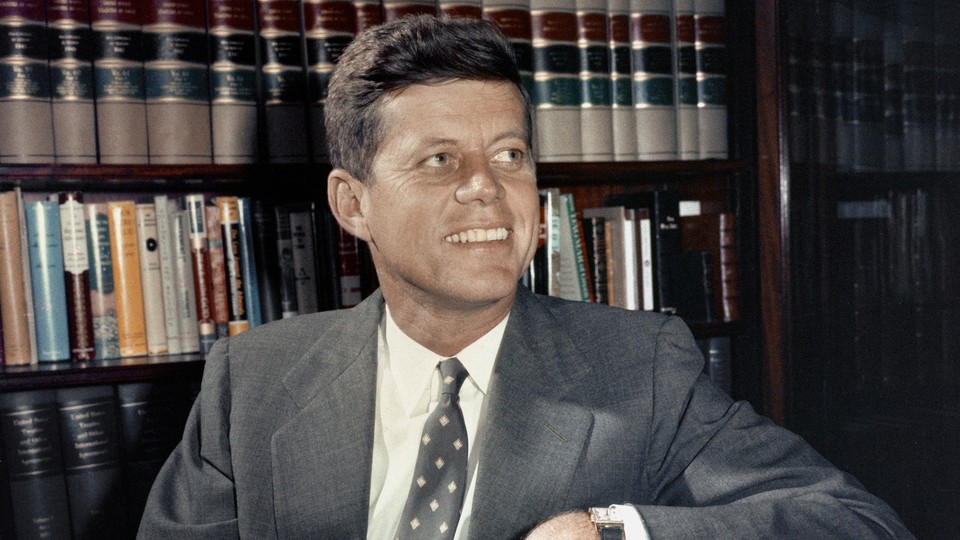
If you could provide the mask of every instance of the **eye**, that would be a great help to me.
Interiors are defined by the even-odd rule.
[[[439,153],[431,156],[425,160],[425,164],[429,167],[444,167],[450,165],[452,159],[450,155],[445,153]]]
[[[494,155],[493,161],[505,164],[519,164],[523,162],[525,158],[525,154],[523,150],[513,148],[509,148],[501,151]]]

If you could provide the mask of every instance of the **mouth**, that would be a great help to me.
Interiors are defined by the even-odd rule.
[[[470,229],[444,237],[444,241],[451,243],[458,244],[503,241],[509,236],[509,231],[502,227],[487,229]]]

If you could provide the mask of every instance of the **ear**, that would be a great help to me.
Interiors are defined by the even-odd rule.
[[[342,228],[352,235],[368,242],[370,238],[362,205],[367,187],[344,169],[336,168],[329,173],[327,187],[328,203],[332,213]]]

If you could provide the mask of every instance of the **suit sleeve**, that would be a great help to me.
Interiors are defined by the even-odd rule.
[[[160,471],[150,493],[138,533],[139,539],[210,539],[238,537],[236,503],[229,440],[230,391],[227,340],[219,340],[207,356],[201,390],[188,418],[182,440],[172,453]]]
[[[641,481],[653,500],[636,505],[652,538],[775,538],[792,537],[815,538],[912,538],[893,510],[882,501],[868,493],[854,478],[838,470],[799,437],[759,415],[746,402],[733,402],[702,375],[703,360],[689,331],[683,323],[673,317],[663,325],[657,341],[653,381],[652,429]]]

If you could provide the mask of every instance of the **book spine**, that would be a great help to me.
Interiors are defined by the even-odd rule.
[[[38,360],[44,362],[66,360],[70,358],[69,326],[67,318],[66,293],[64,282],[64,270],[58,204],[54,201],[44,200],[32,202],[26,205],[27,236],[28,240]]]
[[[143,356],[147,354],[146,322],[145,318],[136,217],[136,207],[134,201],[112,201],[107,203],[110,235],[110,244],[114,273],[118,331],[118,339],[121,357]]]
[[[28,231],[26,220],[26,207],[22,195],[17,197],[17,211],[19,223],[20,241],[21,254],[20,258],[24,287],[27,306],[27,320],[29,331],[30,349],[32,353],[31,363],[35,364],[39,361],[34,300],[33,301],[32,269],[31,264]]]
[[[156,216],[156,227],[157,251],[160,265],[161,285],[161,295],[163,308],[167,353],[172,354],[181,354],[181,347],[180,324],[177,308],[177,290],[174,247],[172,235],[172,218],[170,210],[170,201],[167,195],[163,194],[154,195],[153,203]]]
[[[84,209],[87,234],[89,265],[90,269],[89,280],[91,309],[93,320],[94,341],[97,359],[116,358],[120,356],[114,273],[110,240],[108,211],[105,203],[86,203]]]
[[[301,13],[299,2],[295,0],[257,0],[262,68],[260,73],[263,91],[262,102],[264,107],[267,156],[271,162],[282,163],[307,162],[309,158],[310,138],[303,135],[307,133],[306,110],[306,85]]]
[[[319,308],[318,297],[319,293],[318,282],[318,272],[316,260],[316,236],[314,224],[314,212],[312,207],[308,209],[298,209],[290,211],[290,223],[294,272],[296,286],[298,313],[303,314],[316,312]]]
[[[833,97],[833,125],[835,132],[832,140],[835,147],[832,164],[841,170],[849,170],[852,164],[853,146],[853,86],[852,82],[853,64],[853,0],[829,0],[830,20],[829,33],[830,71],[828,79]]]
[[[677,154],[675,78],[672,35],[674,26],[671,0],[631,0],[631,28],[630,32],[634,104],[638,146],[638,160],[673,160]]]
[[[120,163],[144,164],[148,162],[148,150],[145,99],[145,82],[143,64],[143,47],[141,4],[136,0],[90,0],[91,26],[96,44],[96,54],[94,58],[94,70],[97,136],[100,162],[109,164]]]
[[[275,248],[278,254],[280,274],[279,289],[282,318],[289,318],[295,316],[300,312],[297,300],[296,279],[293,251],[293,242],[290,218],[290,211],[288,207],[277,205],[275,209],[276,219]]]
[[[148,139],[149,161],[156,164],[187,163],[212,163],[212,158],[205,0],[151,0],[144,12],[143,22],[145,90]]]
[[[383,12],[381,0],[353,0],[353,4],[355,12],[355,19],[356,23],[355,30],[355,35],[373,27],[382,24],[383,20]]]
[[[613,123],[610,54],[608,31],[609,26],[606,0],[575,0],[576,10],[577,44],[579,55],[581,145],[582,160],[587,161],[609,161],[614,159]]]
[[[169,205],[171,217],[171,235],[173,243],[175,276],[178,293],[176,303],[178,318],[180,323],[181,353],[194,353],[201,351],[200,338],[200,324],[198,318],[198,300],[195,285],[195,277],[191,245],[189,218],[185,209],[181,209],[176,200],[170,200]]]
[[[696,46],[696,30],[694,8],[694,0],[674,0],[674,25],[675,47],[677,116],[678,158],[682,160],[700,159],[699,136]]]
[[[604,227],[602,217],[580,217],[583,225],[586,248],[586,255],[589,261],[589,268],[593,290],[593,301],[602,304],[608,303],[607,290]]]
[[[672,190],[658,190],[653,193],[653,207],[651,211],[651,224],[654,237],[654,256],[657,309],[661,312],[671,314],[676,313],[679,293],[677,281],[679,273],[681,245],[679,215],[679,193]]]
[[[358,239],[337,225],[338,236],[339,284],[340,284],[341,308],[353,307],[359,303],[363,298],[361,283],[360,256],[358,246]]]
[[[89,278],[90,280],[88,247],[82,194],[78,192],[59,193],[58,199],[64,264],[64,276],[69,327],[69,338],[71,350],[71,358],[75,361],[86,361],[94,359],[96,354],[93,330],[93,318],[91,310]]]
[[[112,385],[63,388],[57,390],[58,413],[62,440],[63,464],[66,479],[73,535],[76,539],[117,538],[122,518],[123,500],[122,494],[121,443],[116,402]]]
[[[903,101],[904,93],[903,81],[904,71],[903,25],[899,12],[899,0],[889,0],[885,3],[883,25],[883,47],[882,56],[884,64],[883,69],[883,108],[884,125],[883,170],[889,172],[901,171],[904,167]]]
[[[262,325],[260,294],[258,280],[253,239],[253,223],[251,203],[249,197],[238,197],[238,223],[240,242],[239,249],[244,298],[248,323],[251,328]]]
[[[268,203],[259,199],[253,199],[251,203],[251,215],[253,223],[254,255],[261,300],[261,312],[262,322],[266,323],[281,319],[282,315],[280,297],[280,271],[276,238],[276,217],[273,207]]]
[[[214,320],[216,324],[217,337],[225,337],[229,335],[229,323],[230,319],[229,308],[230,301],[227,283],[227,272],[224,251],[224,240],[221,228],[219,209],[214,205],[209,205],[204,207],[208,258],[210,266],[210,282],[212,287]]]
[[[880,170],[883,163],[884,132],[883,125],[884,120],[883,89],[884,84],[883,67],[883,40],[882,4],[878,2],[856,2],[854,6],[853,27],[852,120],[853,118],[852,143],[852,166],[854,170]]]
[[[582,159],[580,111],[581,95],[579,51],[577,45],[577,21],[575,0],[531,0],[530,4],[534,81],[533,99],[536,110],[534,131],[536,137],[537,153],[539,161],[578,161]]]
[[[0,440],[7,470],[12,506],[13,527],[16,538],[71,538],[70,514],[62,458],[60,432],[58,420],[56,394],[54,390],[32,390],[26,391],[0,393]]]
[[[168,353],[163,291],[163,277],[160,258],[156,206],[152,203],[138,203],[136,207],[136,221],[139,246],[138,252],[140,265],[147,346],[147,354],[155,355]]]
[[[327,93],[327,88],[334,66],[345,48],[353,40],[356,26],[356,12],[352,3],[348,1],[314,0],[303,0],[303,9],[304,31],[306,48],[309,126],[312,137],[311,151],[314,162],[326,162],[328,158],[324,124],[323,108]]]
[[[611,93],[612,115],[612,126],[614,149],[614,159],[618,161],[632,161],[637,159],[637,134],[633,100],[630,40],[630,0],[608,0],[608,37],[610,42]]]
[[[204,355],[209,352],[217,338],[217,331],[214,310],[213,287],[211,277],[210,261],[207,246],[207,238],[204,196],[200,194],[187,195],[184,199],[187,222],[191,263],[193,274],[193,287],[196,299],[196,318],[199,330],[200,350]]]
[[[696,321],[711,322],[715,320],[713,308],[712,269],[712,259],[710,251],[682,251],[680,255],[679,273],[678,280],[677,309],[676,314],[688,321]]]
[[[0,163],[49,163],[54,161],[54,153],[48,57],[48,49],[45,6],[43,0],[21,0],[0,4]]]
[[[640,248],[638,265],[640,270],[640,290],[641,302],[640,309],[647,311],[654,311],[657,304],[654,268],[652,220],[648,209],[638,210],[638,231]]]
[[[5,362],[7,366],[31,364],[33,354],[31,344],[29,319],[32,315],[27,300],[27,293],[22,266],[22,256],[19,211],[20,190],[0,192],[0,315],[2,322]]]
[[[207,0],[208,29],[210,46],[210,69],[211,129],[213,161],[218,164],[233,164],[252,163],[256,161],[258,125],[257,108],[257,64],[255,22],[252,2],[240,0]]]
[[[481,19],[483,15],[482,0],[438,0],[438,11],[439,15],[454,18],[458,18]]]
[[[216,198],[217,207],[220,214],[220,223],[222,231],[224,257],[226,268],[226,280],[229,299],[229,335],[233,336],[246,331],[249,327],[245,294],[246,286],[243,268],[242,246],[243,242],[240,227],[238,198],[234,197],[221,197]]]
[[[482,0],[483,18],[494,22],[505,34],[513,47],[522,84],[532,100],[535,96],[534,79],[531,9],[529,0]]]
[[[697,88],[700,159],[726,159],[728,155],[728,114],[726,24],[724,0],[695,0],[696,17],[695,21],[696,27]]]
[[[435,0],[382,0],[384,22],[394,21],[407,16],[424,15],[435,15],[437,9]]]
[[[590,297],[585,254],[582,247],[583,241],[573,195],[568,193],[561,195],[560,201],[562,213],[561,236],[565,236],[564,241],[571,253],[570,267],[569,271],[572,277],[564,282],[574,284],[573,291],[564,291],[564,297],[580,301],[590,301]],[[561,267],[561,271],[568,272],[567,268]]]
[[[732,339],[728,336],[714,336],[696,340],[705,358],[704,370],[711,381],[729,395],[732,390]]]
[[[46,5],[50,47],[49,51],[53,129],[55,154],[57,163],[96,163],[97,159],[93,72],[94,42],[90,27],[89,3],[85,0],[47,0]]]

